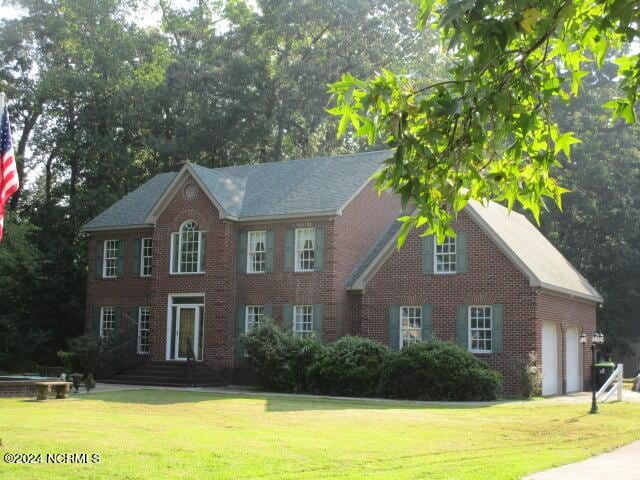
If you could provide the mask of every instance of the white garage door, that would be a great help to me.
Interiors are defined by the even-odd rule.
[[[581,390],[580,383],[580,360],[579,339],[578,330],[575,328],[569,328],[566,332],[566,360],[567,392],[575,392]]]
[[[542,333],[542,372],[543,376],[542,387],[542,395],[553,395],[558,393],[558,383],[557,379],[558,375],[557,334],[557,330],[553,324],[544,323]]]

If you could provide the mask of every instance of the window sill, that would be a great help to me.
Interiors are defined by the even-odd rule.
[[[290,272],[288,273],[302,274],[306,274],[319,273],[321,273],[314,270],[295,270],[297,271]]]
[[[452,272],[434,272],[434,275],[444,275],[442,276],[450,275],[454,275],[460,273],[455,271],[454,271]]]
[[[168,274],[171,276],[180,276],[199,275],[203,275],[207,273],[207,272],[202,271],[204,272],[174,272]]]
[[[250,275],[263,275],[268,273],[272,273],[273,272],[268,272],[264,271],[262,272],[245,272],[245,274]]]
[[[489,355],[495,353],[491,351],[482,351],[470,350],[469,349],[470,353],[478,355]]]

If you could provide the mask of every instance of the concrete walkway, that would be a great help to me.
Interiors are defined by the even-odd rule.
[[[581,462],[566,465],[524,477],[523,480],[600,480],[606,479],[619,480],[638,480],[640,476],[640,441],[636,441],[613,451],[592,457]]]

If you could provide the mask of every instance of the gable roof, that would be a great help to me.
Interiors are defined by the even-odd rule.
[[[132,228],[141,226],[145,226],[145,219],[162,194],[168,187],[177,175],[177,172],[171,172],[158,174],[108,208],[83,226],[83,231],[89,231],[124,228]]]
[[[465,211],[523,273],[529,280],[531,286],[541,288],[602,303],[603,299],[596,290],[525,216],[516,212],[509,212],[507,208],[494,202],[484,205],[476,201],[470,201],[465,208]],[[400,228],[400,222],[394,221],[353,271],[347,281],[347,288],[360,291],[377,270],[393,252]]]
[[[261,219],[321,215],[340,215],[343,209],[350,201],[368,182],[371,177],[391,154],[389,150],[356,154],[226,167],[212,169],[188,163],[178,172],[159,174],[120,200],[86,224],[82,230],[89,231],[152,225],[160,212],[172,196],[172,190],[186,174],[191,174],[220,211],[221,218],[243,221]]]

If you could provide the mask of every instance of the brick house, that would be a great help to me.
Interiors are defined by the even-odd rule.
[[[527,219],[492,202],[486,207],[472,201],[458,217],[453,226],[457,236],[439,244],[432,237],[411,233],[402,249],[395,248],[398,232],[399,198],[388,192],[378,195],[370,179],[389,151],[212,169],[186,164],[179,172],[158,174],[88,223],[90,270],[87,303],[87,330],[105,338],[116,330],[128,336],[142,365],[137,371],[120,377],[119,381],[145,382],[144,372],[180,372],[191,346],[199,368],[208,380],[238,381],[244,356],[237,337],[267,316],[299,335],[313,334],[322,341],[332,341],[344,335],[367,336],[395,348],[434,337],[457,342],[503,373],[506,391],[515,391],[514,365],[534,350],[543,364],[545,395],[580,390],[589,378],[588,360],[578,339],[583,332],[589,340],[596,325],[596,308],[603,299]]]

